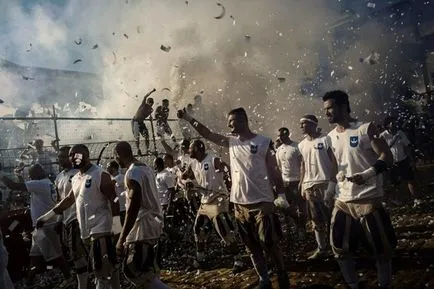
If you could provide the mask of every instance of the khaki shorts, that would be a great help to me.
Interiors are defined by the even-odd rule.
[[[55,225],[51,225],[36,229],[32,233],[32,243],[29,256],[34,257],[38,256],[42,256],[46,262],[51,261],[63,256],[63,253],[59,235],[57,233],[54,228]]]
[[[264,202],[260,203],[247,205],[235,204],[234,206],[235,214],[235,218],[238,225],[238,229],[242,239],[248,249],[252,248],[256,249],[260,245],[263,247],[269,248],[278,243],[282,235],[280,224],[278,217],[275,213],[275,208],[273,203]]]
[[[215,199],[212,203],[206,204],[201,204],[196,217],[194,227],[194,233],[196,242],[206,242],[207,239],[213,228],[214,228],[226,245],[230,245],[236,241],[235,231],[235,227],[229,214],[228,202],[227,198],[220,197]]]

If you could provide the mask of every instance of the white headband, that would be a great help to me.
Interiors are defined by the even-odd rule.
[[[306,121],[309,122],[316,124],[318,124],[318,122],[308,118],[304,118],[304,117],[300,119],[300,122]]]

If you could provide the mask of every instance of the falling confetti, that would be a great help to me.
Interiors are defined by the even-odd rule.
[[[82,40],[80,37],[79,39],[74,41],[75,44],[77,45],[81,45],[82,44]]]
[[[162,91],[166,90],[170,92],[171,90],[168,88],[163,88]]]
[[[98,44],[96,44],[91,48],[94,49],[98,48]]]
[[[141,32],[141,27],[139,26],[137,26],[136,30],[139,35]]]
[[[4,102],[1,98],[0,100],[0,104],[3,104]]]
[[[330,76],[331,76],[332,78],[335,73],[334,69],[333,71],[332,69]]]
[[[123,35],[127,40],[129,38],[128,35],[124,33]]]
[[[25,80],[33,80],[35,79],[30,77],[24,76],[21,77]]]
[[[114,57],[113,63],[111,64],[115,65],[117,61],[117,58],[115,52],[112,52],[112,53]]]
[[[251,36],[249,35],[245,35],[244,37],[246,41],[250,41],[251,40]]]
[[[32,48],[32,43],[31,42],[29,46],[31,47],[25,51],[27,52],[30,52]]]
[[[75,64],[83,61],[81,60],[83,59],[78,59],[74,61],[73,64]]]
[[[353,67],[352,66],[348,66],[349,71],[350,70],[353,70]]]
[[[282,77],[280,77],[276,78],[280,81],[278,82],[282,82],[281,83],[286,81],[286,78]]]
[[[213,17],[216,19],[222,19],[224,17],[226,10],[224,6],[220,3],[217,3],[217,6],[221,7],[221,13],[217,16]]]
[[[160,48],[162,51],[169,52],[171,50],[171,46],[169,46],[161,45]]]
[[[379,62],[380,54],[374,51],[372,51],[372,53],[368,56],[364,58],[360,58],[359,61],[362,63],[366,63],[372,65],[377,64]]]

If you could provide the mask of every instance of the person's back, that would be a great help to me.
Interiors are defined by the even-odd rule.
[[[132,164],[128,169],[126,173],[125,178],[127,181],[132,180],[138,183],[141,189],[141,201],[139,213],[133,227],[126,238],[126,243],[148,240],[158,239],[162,233],[163,223],[163,216],[157,192],[156,184],[153,170],[149,167],[143,164]],[[127,196],[127,206],[131,201]]]

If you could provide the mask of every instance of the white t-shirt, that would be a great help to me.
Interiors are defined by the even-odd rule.
[[[72,179],[72,187],[76,202],[77,216],[80,228],[82,239],[86,239],[94,235],[101,234],[111,233],[112,229],[113,221],[110,202],[107,198],[101,191],[101,177],[104,170],[100,167],[94,164],[84,173],[78,172]]]
[[[332,163],[329,157],[327,152],[330,147],[330,144],[327,136],[321,136],[309,141],[307,137],[302,141],[300,142],[299,147],[303,159],[305,172],[302,184],[302,189],[303,191],[310,188],[316,184],[324,183],[329,181],[331,176],[330,175],[332,168]]]
[[[197,181],[200,191],[202,195],[201,199],[201,203],[205,204],[210,203],[218,197],[223,195],[227,197],[228,193],[227,189],[224,182],[224,172],[220,172],[216,171],[215,166],[215,157],[211,154],[208,153],[205,157],[201,162],[197,161],[191,162],[191,168]]]
[[[113,175],[111,178],[114,182],[115,180],[115,189],[118,200],[119,208],[120,208],[120,212],[122,212],[126,210],[125,201],[126,188],[125,183],[125,175],[124,175],[120,173],[119,174],[113,177]]]
[[[402,161],[408,157],[405,150],[408,145],[410,145],[410,142],[404,132],[400,130],[398,130],[396,134],[393,134],[386,130],[380,134],[380,138],[381,136],[387,143],[392,153],[394,162],[398,162]]]
[[[77,169],[71,169],[69,170],[64,170],[57,175],[54,183],[57,190],[61,199],[63,199],[68,195],[72,188],[71,182],[73,177],[78,171]],[[63,212],[63,222],[65,225],[76,219],[77,219],[76,209],[75,202],[74,204]]]
[[[41,216],[46,213],[50,210],[56,205],[57,199],[57,192],[52,182],[47,178],[39,180],[34,180],[26,181],[25,184],[29,193],[31,193],[30,208],[32,222],[34,227],[36,225],[37,219]],[[49,225],[57,222],[57,219],[53,218],[44,225]]]
[[[261,135],[257,135],[250,140],[242,141],[237,137],[229,136],[229,148],[232,185],[230,196],[230,201],[236,204],[256,204],[262,202],[274,202],[274,197],[268,173],[266,159],[267,153],[270,147],[271,139]]]
[[[288,182],[300,181],[300,163],[301,157],[297,142],[291,142],[291,144],[283,144],[278,147],[276,154],[276,160],[279,168],[282,174],[283,181]]]
[[[332,149],[338,164],[338,174],[342,174],[347,177],[364,171],[374,165],[378,157],[372,148],[370,139],[368,133],[368,128],[371,123],[354,122],[343,132],[337,132],[336,128],[329,133],[330,140]],[[367,180],[364,184],[359,185],[349,181],[345,178],[341,183],[339,180],[336,188],[337,199],[344,202],[363,199],[375,198],[383,196],[383,190],[382,175],[379,174]]]
[[[168,191],[170,188],[174,188],[175,184],[173,174],[166,169],[161,170],[163,171],[157,173],[156,178],[156,186],[159,198],[160,204],[161,205],[165,205],[169,204],[170,195],[169,195]]]
[[[128,185],[128,180],[133,180],[139,184],[141,188],[141,201],[139,213],[133,227],[127,237],[126,242],[128,243],[146,240],[158,239],[162,233],[163,225],[163,215],[159,201],[153,169],[143,164],[132,164],[127,171],[125,177],[126,182]],[[127,204],[131,203],[131,196],[128,195],[131,191],[127,191]]]

